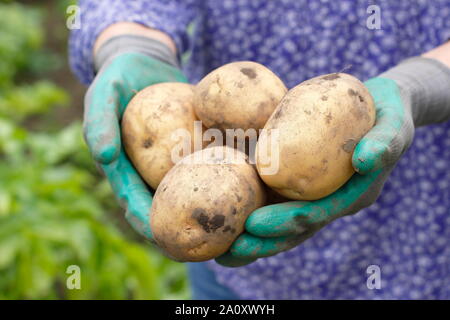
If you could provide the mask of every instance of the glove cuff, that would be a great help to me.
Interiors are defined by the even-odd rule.
[[[398,65],[379,75],[382,78],[387,78],[395,81],[399,87],[403,101],[406,106],[410,106],[415,127],[446,121],[450,119],[450,69],[438,60],[421,57],[416,57],[405,60]]]
[[[113,37],[109,39],[101,45],[94,57],[94,65],[96,73],[103,66],[108,64],[116,57],[122,54],[131,52],[136,53],[141,53],[178,68],[180,68],[178,58],[167,45],[157,40],[147,37],[127,34]]]

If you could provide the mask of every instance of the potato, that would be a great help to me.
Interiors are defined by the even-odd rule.
[[[243,61],[226,64],[214,70],[203,78],[195,87],[195,111],[198,117],[206,127],[220,129],[223,131],[227,129],[241,129],[245,130],[252,128],[257,130],[262,128],[280,101],[287,91],[287,89],[281,80],[271,71],[263,65],[249,61]]]
[[[151,227],[155,241],[165,254],[176,261],[205,261],[216,257],[226,252],[235,239],[243,232],[245,222],[249,214],[259,207],[263,205],[265,200],[264,187],[254,167],[248,163],[248,157],[243,153],[228,147],[218,146],[198,151],[186,157],[176,164],[163,179],[155,194],[151,211]],[[236,155],[236,159],[232,159],[232,155]]]
[[[125,111],[122,121],[122,141],[128,156],[140,175],[155,190],[163,177],[173,166],[172,151],[180,141],[172,138],[172,134],[178,129],[184,129],[191,135],[190,150],[186,150],[186,155],[192,151],[194,140],[194,121],[198,120],[195,115],[193,103],[194,97],[193,85],[182,83],[159,83],[148,87],[137,93],[130,102]]]
[[[287,198],[299,200],[314,200],[327,196],[343,185],[355,172],[352,166],[352,156],[354,148],[359,141],[372,127],[375,121],[375,110],[373,98],[362,82],[350,75],[342,73],[333,73],[308,80],[291,89],[285,96],[266,124],[257,144],[256,161],[258,172],[265,183]],[[278,160],[278,170],[267,170],[275,167]],[[278,135],[272,129],[278,129]]]

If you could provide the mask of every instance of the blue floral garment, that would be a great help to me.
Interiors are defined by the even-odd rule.
[[[72,68],[84,83],[92,82],[93,74],[91,51],[96,37],[106,26],[119,21],[133,21],[165,31],[174,39],[180,52],[189,57],[182,67],[190,80],[195,83],[211,70],[228,62],[239,60],[252,60],[264,64],[280,76],[287,86],[291,87],[306,79],[322,74],[345,70],[363,80],[376,76],[406,58],[420,54],[441,44],[450,38],[450,0],[375,1],[355,0],[328,1],[286,0],[221,0],[129,0],[81,0],[81,30],[73,30],[70,41],[70,57]],[[417,129],[412,146],[399,162],[385,186],[382,194],[376,203],[354,215],[338,219],[320,231],[312,238],[294,249],[240,268],[232,269],[221,267],[212,261],[207,264],[215,272],[217,281],[230,289],[242,298],[257,299],[333,299],[337,298],[450,299],[450,122]],[[371,265],[379,265],[381,274],[381,289],[368,289],[367,280],[369,276],[366,269]],[[380,10],[380,29],[368,29],[366,23],[373,11],[367,10],[374,3]]]

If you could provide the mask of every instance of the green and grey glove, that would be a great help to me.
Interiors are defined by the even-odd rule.
[[[149,224],[149,213],[152,202],[152,196],[147,186],[129,161],[121,144],[120,121],[124,111],[134,94],[150,85],[162,82],[187,82],[179,67],[177,57],[166,45],[156,40],[141,36],[131,35],[121,35],[110,39],[103,44],[94,58],[97,73],[85,96],[84,129],[84,136],[93,157],[100,166],[110,183],[115,194],[121,205],[126,211],[126,218],[133,228],[148,239],[152,241],[152,235]]]
[[[321,228],[337,218],[353,214],[375,202],[381,192],[383,186],[397,162],[413,141],[414,127],[450,120],[450,69],[439,61],[432,59],[418,57],[407,60],[375,78],[369,80],[365,83],[374,99],[376,110],[376,124],[361,140],[355,148],[352,159],[353,167],[357,173],[341,188],[325,198],[314,201],[295,201],[272,205],[261,208],[252,213],[247,220],[245,226],[246,232],[235,241],[228,252],[216,259],[219,264],[232,267],[245,265],[261,257],[267,257],[293,248],[312,236]]]

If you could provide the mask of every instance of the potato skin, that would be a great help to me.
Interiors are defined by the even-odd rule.
[[[314,200],[325,197],[338,189],[353,175],[352,158],[353,150],[362,137],[371,129],[375,121],[375,109],[373,99],[366,87],[356,78],[350,75],[342,73],[333,73],[308,80],[291,89],[285,96],[266,124],[264,132],[260,135],[257,145],[257,156],[256,163],[259,174],[265,183],[282,195],[288,198],[298,200]],[[279,147],[279,170],[274,174],[263,174],[262,170],[265,166],[261,157],[266,152],[262,150],[271,135],[265,130],[278,129],[279,135],[276,140]]]
[[[198,117],[206,127],[224,130],[229,129],[241,129],[245,130],[252,128],[257,130],[262,128],[280,101],[287,91],[287,89],[281,80],[271,71],[263,65],[249,61],[241,61],[239,62],[233,62],[222,66],[214,70],[204,77],[195,87],[195,111]]]
[[[178,261],[205,261],[216,257],[226,252],[235,239],[243,232],[245,221],[250,213],[265,203],[264,187],[254,167],[246,162],[248,157],[243,153],[227,147],[220,146],[207,148],[189,155],[176,164],[163,179],[155,194],[151,211],[151,227],[154,238],[157,244],[167,256]],[[224,163],[224,155],[234,152],[238,155],[238,161]],[[212,159],[213,164],[202,161],[192,163],[193,158],[200,155],[205,159]],[[221,150],[226,151],[221,155],[217,153]]]
[[[194,97],[193,85],[182,83],[171,83],[167,82],[152,85],[142,90],[135,95],[125,110],[122,121],[122,140],[126,153],[141,176],[152,188],[156,189],[163,177],[173,166],[171,154],[173,147],[179,142],[172,140],[171,134],[178,129],[186,129],[194,137],[194,121],[198,120],[195,114],[193,105]]]

